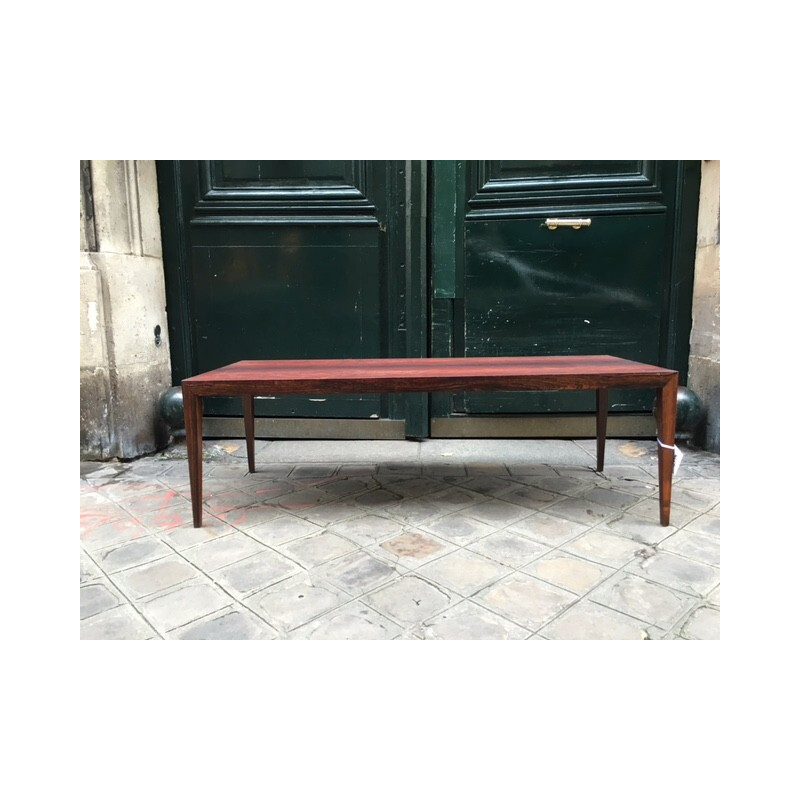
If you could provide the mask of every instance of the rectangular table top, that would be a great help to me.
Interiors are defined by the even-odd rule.
[[[636,386],[657,387],[666,384],[676,371],[606,355],[576,355],[572,356],[532,356],[510,357],[288,360],[255,360],[241,361],[183,380],[182,385],[197,394],[213,394],[259,392],[305,393],[310,391],[324,393],[402,391],[441,391],[571,389]]]

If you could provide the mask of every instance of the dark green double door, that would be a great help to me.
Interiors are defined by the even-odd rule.
[[[698,162],[586,161],[405,162],[401,161],[159,161],[159,186],[174,380],[241,359],[608,353],[685,370],[687,361],[696,209],[699,179]],[[406,419],[409,434],[427,435],[430,416],[579,412],[592,410],[592,398],[578,393],[496,393],[434,398],[359,396],[265,398],[257,401],[258,416],[342,419]],[[647,411],[652,397],[628,393],[612,400],[615,411]],[[239,415],[235,400],[209,401],[208,415]],[[576,230],[570,221],[592,220]]]

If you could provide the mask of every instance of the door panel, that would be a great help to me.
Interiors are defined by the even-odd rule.
[[[465,349],[466,356],[504,355],[609,354],[650,363],[659,362],[665,214],[645,214],[637,216],[607,215],[593,218],[590,228],[548,230],[542,218],[466,222]],[[498,413],[591,411],[595,400],[591,393],[504,393],[467,395],[463,409],[467,413]],[[650,400],[650,393],[625,392],[623,405],[615,410],[638,410]]]
[[[343,226],[330,229],[276,228],[258,232],[259,245],[211,245],[192,247],[192,278],[195,319],[194,329],[197,372],[202,372],[239,359],[379,357],[381,337],[380,260],[377,226],[351,230]],[[270,416],[326,416],[367,417],[381,412],[378,395],[314,397],[281,397],[256,401],[261,413]],[[238,413],[239,400],[218,403],[219,412],[233,415]]]
[[[492,356],[505,355],[607,354],[668,366],[686,373],[699,168],[697,162],[631,161],[502,161],[434,162],[432,202],[432,352],[436,355]],[[434,402],[434,416],[476,414],[593,413],[594,393],[503,392],[457,395]],[[613,411],[650,412],[653,392],[613,392],[610,400]],[[589,227],[548,229],[547,218],[592,219]]]
[[[404,231],[398,230],[397,191],[402,185],[402,162],[358,161],[159,161],[159,172],[174,381],[242,359],[372,357],[403,354],[397,323],[403,312],[399,300],[404,294],[396,264]],[[256,415],[340,418],[388,417],[392,412],[390,400],[376,395],[334,395],[330,396],[262,398],[256,400]],[[213,398],[206,403],[207,415],[240,415],[239,399]],[[175,208],[174,217],[164,213],[163,208]]]

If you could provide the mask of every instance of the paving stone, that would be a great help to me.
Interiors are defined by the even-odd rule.
[[[454,545],[430,535],[416,531],[408,530],[399,536],[385,541],[374,548],[378,553],[391,556],[392,561],[410,569],[415,568],[429,561],[444,555],[455,549]]]
[[[452,484],[471,491],[485,498],[496,497],[502,497],[502,495],[514,489],[519,487],[519,484],[508,477],[502,477],[490,474],[484,475],[472,475],[466,478],[457,477],[448,479]]]
[[[264,480],[262,476],[259,481],[247,482],[242,486],[243,490],[260,502],[269,502],[276,498],[292,493],[297,490],[297,485],[286,480],[276,479],[272,479]]]
[[[257,590],[265,588],[299,572],[301,568],[294,562],[271,550],[266,550],[213,572],[211,577],[235,596],[242,597]]]
[[[203,514],[203,524],[201,528],[194,528],[192,524],[169,529],[158,533],[159,537],[177,551],[182,551],[193,546],[234,533],[236,529],[208,514]]]
[[[171,466],[167,462],[162,462],[152,459],[142,459],[130,465],[128,472],[135,475],[145,478],[155,478],[163,473]]]
[[[95,556],[103,570],[109,574],[133,567],[168,556],[173,553],[172,549],[155,537],[145,537],[134,541],[115,546],[109,549],[97,552]]]
[[[628,509],[627,513],[656,522],[660,521],[660,507],[658,497],[653,498],[646,498]],[[677,527],[682,527],[697,516],[697,511],[692,510],[676,505],[672,502],[670,512],[670,525]]]
[[[680,488],[709,495],[719,501],[720,489],[720,483],[719,479],[699,477],[687,477],[680,480],[677,484]]]
[[[348,594],[316,576],[301,574],[281,582],[247,598],[244,602],[259,615],[263,617],[281,633],[286,633],[346,603],[351,599]]]
[[[521,567],[549,551],[550,547],[510,531],[508,529],[495,532],[468,546],[469,550],[486,556],[500,563],[515,568]]]
[[[202,487],[202,493],[204,501],[204,507],[217,513],[244,504],[253,502],[252,497],[243,490],[243,478],[236,481],[208,478],[204,476]],[[188,480],[184,483],[171,486],[184,500],[189,501],[191,497],[191,486]]]
[[[481,495],[458,487],[448,487],[425,497],[426,503],[430,503],[437,507],[440,513],[446,513],[464,509],[475,504],[483,501],[484,499]]]
[[[410,498],[424,496],[440,490],[446,488],[446,484],[426,474],[424,477],[402,477],[398,480],[391,480],[388,484],[392,493],[397,495],[401,498]]]
[[[80,553],[80,583],[82,584],[102,577],[102,572],[92,560],[82,551]]]
[[[720,613],[718,609],[706,607],[700,607],[693,613],[682,627],[681,634],[684,638],[703,640],[716,640],[720,639]]]
[[[556,517],[544,512],[539,512],[508,527],[508,531],[522,535],[552,547],[559,546],[589,529],[587,525]]]
[[[533,510],[545,508],[560,497],[556,494],[549,492],[535,486],[526,485],[505,494],[502,499]]]
[[[531,485],[547,492],[569,496],[577,496],[581,494],[595,483],[592,481],[583,480],[569,476],[563,476],[553,473],[552,475],[534,476],[529,482]]]
[[[448,462],[426,462],[423,462],[423,474],[445,477],[446,476],[466,476],[466,467],[464,463]]]
[[[275,507],[279,507],[294,512],[308,510],[322,504],[328,503],[337,499],[334,495],[327,494],[324,490],[317,488],[307,488],[300,491],[294,492],[274,499],[270,504]]]
[[[509,568],[475,553],[464,550],[457,550],[419,568],[416,573],[432,582],[466,597],[471,595],[510,572]]]
[[[565,612],[539,632],[544,637],[551,640],[644,640],[650,638],[648,631],[651,626],[644,622],[637,620],[613,610],[584,599]]]
[[[338,498],[372,490],[377,487],[377,483],[371,479],[365,479],[353,477],[341,477],[325,484],[325,492]]]
[[[718,536],[693,532],[685,529],[676,533],[661,543],[660,549],[680,555],[690,559],[714,566],[720,566],[720,542]]]
[[[271,479],[284,479],[288,477],[295,465],[291,464],[269,463],[266,457],[266,451],[272,443],[270,442],[263,442],[259,450],[259,443],[256,442],[255,454],[256,456],[256,472],[252,474],[255,477],[265,477]]]
[[[622,573],[598,588],[590,596],[590,600],[668,630],[690,609],[696,600],[691,596],[645,580],[634,575]]]
[[[581,496],[585,500],[615,509],[624,509],[640,501],[640,497],[635,495],[609,488],[597,487],[586,492]]]
[[[270,520],[246,529],[248,535],[269,546],[273,547],[315,534],[324,530],[319,526],[307,520],[286,514],[282,514]]]
[[[314,508],[301,510],[293,513],[323,527],[329,526],[339,522],[359,517],[370,511],[368,507],[361,506],[347,502],[351,498],[346,498],[330,503]]]
[[[179,556],[171,556],[147,564],[116,573],[114,579],[118,586],[130,597],[135,600],[167,589],[195,578],[201,577],[201,573]]]
[[[370,509],[384,509],[389,506],[396,503],[401,496],[395,493],[382,488],[378,488],[356,497],[355,501],[358,505]]]
[[[131,606],[127,604],[99,613],[81,622],[81,640],[141,640],[150,638],[154,636],[153,629],[135,612]]]
[[[377,472],[377,465],[373,463],[371,464],[345,464],[341,466],[337,474],[339,477],[368,477],[372,478]]]
[[[113,545],[135,540],[144,537],[149,536],[150,532],[141,524],[131,517],[118,519],[90,530],[82,531],[80,535],[80,540],[87,551],[92,552],[107,548]]]
[[[490,476],[495,475],[505,477],[509,476],[508,470],[504,464],[495,462],[471,462],[465,464],[468,476]]]
[[[232,604],[232,599],[221,590],[210,584],[203,583],[183,586],[168,593],[141,603],[139,609],[160,633],[164,633],[210,614]]]
[[[708,513],[698,517],[685,526],[685,530],[699,533],[720,536],[720,520],[719,516],[715,516],[710,513]]]
[[[458,545],[467,545],[495,531],[495,527],[467,516],[462,512],[455,512],[436,519],[420,526],[423,530],[431,532],[442,538]]]
[[[409,626],[420,622],[432,616],[450,604],[451,600],[448,594],[417,576],[404,576],[393,583],[366,596],[363,600],[371,607],[402,625]]]
[[[328,485],[332,482],[336,480],[336,476],[324,477],[290,477],[290,481],[295,485],[295,491],[318,490],[325,493],[328,498],[336,497],[326,491]]]
[[[400,442],[394,453],[392,442],[257,442],[258,473],[247,473],[244,439],[207,443],[204,482],[204,526],[192,528],[185,446],[168,450],[172,458],[144,458],[131,465],[89,466],[81,485],[82,584],[117,594],[94,560],[118,581],[151,579],[156,593],[136,603],[144,607],[196,586],[218,591],[219,609],[205,607],[169,630],[169,639],[208,624],[208,638],[251,638],[245,619],[270,638],[354,638],[379,638],[368,623],[342,609],[410,578],[417,569],[431,589],[447,597],[444,606],[425,617],[431,623],[408,630],[404,621],[389,622],[366,604],[362,607],[384,625],[381,638],[505,638],[508,629],[525,638],[559,638],[540,627],[531,627],[485,602],[485,595],[511,580],[549,581],[570,609],[544,621],[549,629],[577,614],[597,592],[622,576],[608,577],[610,569],[625,568],[623,574],[677,595],[701,596],[704,609],[718,609],[719,458],[690,448],[673,487],[672,528],[658,525],[657,468],[654,443],[618,440],[609,444],[605,472],[594,472],[595,440],[564,442],[491,440]],[[303,577],[339,598],[329,607],[289,627],[275,621],[275,631],[262,620],[254,599]],[[155,565],[183,563],[175,556],[239,534],[236,529],[247,530],[257,551],[214,569],[214,578],[230,595],[192,571],[184,584],[168,586],[173,568]],[[153,630],[118,596],[119,605],[95,613],[82,625],[91,637],[154,638]],[[704,614],[690,606],[668,630],[597,602],[609,631],[612,618],[628,632],[632,619],[638,635],[695,638],[689,620],[701,630]],[[320,537],[325,533],[353,543],[353,548],[307,571],[276,551],[310,537]],[[579,602],[580,576],[571,584],[559,571],[579,563],[601,571],[605,581]],[[502,573],[475,590],[469,567],[454,565],[464,559],[492,565]],[[601,521],[563,512],[589,500],[612,511]],[[508,521],[499,510],[511,507],[519,517]],[[468,603],[457,599],[458,590],[475,593]],[[233,606],[237,597],[257,613]],[[506,589],[505,601],[513,605],[514,591]],[[694,564],[686,586],[685,564]],[[646,566],[657,575],[638,574]]]
[[[625,568],[627,572],[632,573],[686,593],[702,596],[717,586],[719,582],[719,570],[711,566],[688,560],[682,557],[670,553],[660,552],[649,558],[639,559]]]
[[[227,536],[218,538],[183,551],[183,556],[206,572],[213,571],[241,560],[264,550],[264,546],[242,533],[237,532]]]
[[[605,506],[581,496],[576,498],[566,498],[547,506],[547,513],[587,525],[594,525],[613,516],[618,513],[618,509]]]
[[[358,596],[400,576],[397,565],[388,563],[367,552],[361,551],[356,551],[318,568],[315,572],[331,583],[343,589],[353,596]]]
[[[227,479],[233,482],[246,477],[249,473],[248,467],[244,464],[224,464],[213,466],[207,469],[203,479],[207,476],[211,478]],[[242,447],[243,456],[246,456],[246,451]]]
[[[402,461],[398,462],[378,463],[377,468],[379,474],[396,474],[408,476],[419,476],[422,472],[422,465],[416,461]]]
[[[399,535],[404,529],[402,524],[398,521],[375,515],[367,515],[358,518],[335,523],[328,527],[328,531],[344,537],[361,546],[367,546],[384,540],[390,537]]]
[[[288,544],[280,546],[279,550],[306,568],[312,568],[352,551],[356,549],[356,545],[351,541],[328,531],[305,538],[296,540]]]
[[[693,491],[689,490],[682,482],[673,487],[671,501],[673,505],[685,507],[694,511],[703,512],[710,510],[719,501],[719,497]]]
[[[592,529],[586,533],[564,544],[562,549],[567,552],[595,562],[616,568],[620,568],[632,560],[638,552],[642,551],[642,544],[634,540],[604,531],[600,529]]]
[[[378,487],[385,488],[391,491],[393,484],[414,479],[418,480],[422,479],[421,467],[417,472],[395,472],[377,471],[374,477]],[[427,475],[427,480],[439,482],[438,480]]]
[[[119,595],[104,583],[98,583],[81,587],[80,592],[80,618],[82,620],[119,605],[122,601]]]
[[[498,499],[491,499],[467,509],[463,513],[482,522],[500,527],[510,525],[532,514],[532,509]]]
[[[179,504],[174,504],[168,507],[152,512],[137,515],[138,521],[147,528],[152,531],[162,531],[181,526],[191,524],[193,520],[192,511],[190,502],[186,500],[182,500]]]
[[[531,476],[538,477],[559,477],[558,472],[552,467],[542,463],[518,462],[512,462],[505,465],[509,473],[515,480],[521,477],[527,477]]]
[[[113,501],[94,489],[84,484],[82,486],[80,501],[80,508],[82,512],[94,509],[103,509],[118,508],[117,504]]]
[[[580,595],[584,594],[613,573],[611,569],[559,551],[554,551],[526,565],[522,571],[533,576]]]
[[[425,639],[438,640],[521,640],[530,636],[529,631],[468,600],[466,600],[434,617],[420,626]]]
[[[422,442],[421,457],[427,457],[437,449],[448,454],[446,458],[467,463],[475,461],[481,463],[495,459],[506,464],[511,469],[513,465],[520,465],[524,468],[535,468],[544,465],[572,464],[577,466],[591,463],[591,459],[574,441],[545,439],[435,439]]]
[[[129,499],[139,494],[143,495],[163,488],[163,485],[158,481],[147,478],[142,479],[135,476],[130,476],[125,479],[101,485],[97,488],[102,494],[112,500],[117,501]]]
[[[653,545],[657,544],[675,533],[677,529],[673,526],[662,527],[657,520],[649,520],[627,512],[605,520],[597,529],[607,531],[647,545]]]
[[[185,502],[185,498],[179,494],[174,490],[162,485],[158,491],[144,494],[138,494],[130,498],[120,501],[120,505],[131,513],[135,517],[145,513],[162,510],[176,504],[180,504]]]
[[[217,514],[220,520],[238,529],[245,530],[267,523],[277,518],[285,516],[286,512],[280,507],[263,504],[240,508]],[[204,526],[208,515],[204,514]]]
[[[271,640],[277,638],[277,632],[272,628],[249,611],[237,608],[226,610],[179,628],[170,632],[169,638],[187,640]]]
[[[615,478],[611,477],[607,481],[599,487],[620,491],[628,495],[634,495],[639,498],[657,495],[658,489],[657,480],[650,479],[650,481],[644,480],[637,480],[626,478]]]
[[[306,464],[295,467],[290,474],[290,478],[310,478],[328,477],[333,476],[336,472],[338,464]]]
[[[356,601],[321,617],[295,630],[288,638],[295,639],[328,640],[381,640],[394,638],[402,633],[402,628],[362,603]]]
[[[607,482],[605,476],[595,470],[594,466],[596,459],[595,445],[592,442],[589,454],[592,466],[557,466],[557,471],[560,476],[573,478],[582,482],[588,487],[592,485],[602,485]]]
[[[558,588],[532,577],[515,572],[479,593],[475,598],[480,604],[530,630],[535,631],[546,623],[577,599],[576,595]]]
[[[350,441],[334,440],[284,440],[273,442],[263,458],[272,462],[279,462],[319,464],[336,463],[391,460],[396,461],[415,461],[419,450],[419,443],[402,440],[354,440]]]
[[[650,473],[638,466],[626,464],[624,465],[608,465],[604,466],[603,474],[606,478],[614,480],[651,481],[652,477]]]
[[[383,509],[393,517],[407,524],[417,525],[445,513],[449,510],[432,501],[427,497],[421,498],[408,498]]]
[[[108,501],[104,504],[99,504],[86,508],[81,507],[80,520],[80,527],[81,535],[84,539],[96,530],[112,524],[121,520],[133,520],[128,512],[121,508],[111,501]]]
[[[169,463],[163,471],[159,476],[159,480],[163,482],[170,482],[175,481],[188,480],[189,476],[188,461],[184,460]]]

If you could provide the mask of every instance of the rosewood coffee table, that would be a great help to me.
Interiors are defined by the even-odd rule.
[[[207,396],[241,396],[243,405],[249,472],[255,472],[254,451],[254,398],[259,395],[412,392],[464,392],[506,390],[595,390],[597,397],[597,471],[603,471],[608,405],[608,390],[612,388],[656,388],[658,392],[657,413],[660,521],[663,526],[669,525],[674,450],[678,373],[673,370],[605,355],[522,357],[369,359],[266,361],[242,361],[182,380],[194,528],[202,526],[202,422],[203,398]]]

